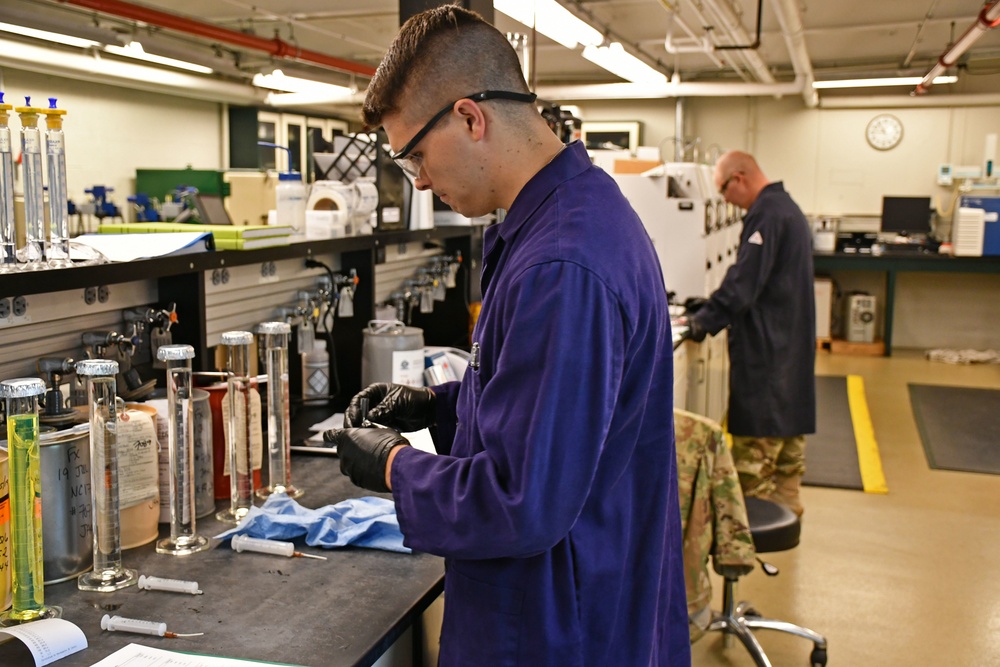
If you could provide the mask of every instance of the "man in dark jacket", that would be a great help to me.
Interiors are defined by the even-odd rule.
[[[714,171],[714,183],[725,200],[747,210],[737,259],[707,303],[689,319],[692,339],[700,340],[729,326],[730,388],[728,428],[734,437],[733,455],[745,495],[769,498],[784,504],[800,515],[803,510],[799,496],[799,486],[804,469],[805,434],[815,433],[815,313],[811,233],[805,216],[779,182],[770,183],[753,157],[745,152],[731,151],[719,158]]]

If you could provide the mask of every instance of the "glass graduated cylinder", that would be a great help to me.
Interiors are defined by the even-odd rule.
[[[62,129],[49,129],[46,133],[46,143],[48,174],[50,234],[51,242],[48,251],[49,262],[58,265],[69,265],[69,233],[68,196],[66,176],[65,136]]]
[[[249,511],[253,504],[254,491],[253,484],[253,456],[252,447],[253,407],[249,374],[250,344],[227,345],[227,359],[228,371],[226,400],[228,409],[227,452],[229,459],[230,489],[230,508],[216,514],[217,519],[230,523],[238,523]],[[252,334],[246,334],[252,341]]]
[[[267,436],[269,473],[268,486],[257,490],[258,497],[266,497],[272,493],[284,493],[293,498],[301,496],[302,490],[293,486],[291,478],[290,412],[288,365],[288,353],[289,333],[265,333],[263,337],[267,377],[268,431]]]
[[[93,570],[78,576],[78,588],[91,591],[110,592],[135,584],[137,580],[137,572],[122,567],[122,559],[117,440],[117,430],[119,403],[116,394],[116,380],[114,375],[104,376],[92,376],[88,378],[88,391],[91,419],[91,482],[93,513]]]
[[[41,512],[41,478],[39,428],[36,399],[32,397],[7,398],[8,454],[10,483],[12,592],[12,607],[0,616],[0,625],[8,626],[62,615],[59,607],[47,607],[44,603],[44,584]]]
[[[25,230],[26,238],[25,246],[20,251],[19,260],[30,265],[26,268],[43,268],[47,247],[44,222],[44,192],[40,132],[37,127],[28,127],[22,128],[22,165],[24,177]]]
[[[16,253],[17,245],[13,202],[14,194],[13,189],[14,169],[10,130],[5,123],[0,126],[0,272],[12,269],[17,262]]]
[[[156,543],[157,554],[185,555],[208,548],[208,540],[196,534],[193,403],[192,398],[192,381],[190,357],[181,359],[160,357],[166,361],[167,391],[167,403],[170,512],[171,523],[170,536]],[[179,348],[188,346],[164,346],[159,349],[160,354],[168,348]]]

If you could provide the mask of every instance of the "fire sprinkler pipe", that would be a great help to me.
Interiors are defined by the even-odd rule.
[[[140,6],[118,0],[59,0],[64,3],[188,34],[270,54],[274,57],[310,63],[338,70],[370,77],[374,75],[375,68],[325,54],[296,47],[278,38],[268,39],[193,20],[185,17]]]
[[[987,31],[1000,25],[1000,0],[993,0],[992,4],[984,6],[977,19],[957,41],[939,57],[938,61],[917,86],[912,94],[924,94],[932,84],[934,79],[956,63],[960,56]]]

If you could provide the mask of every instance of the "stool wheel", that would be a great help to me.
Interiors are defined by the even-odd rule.
[[[810,656],[811,667],[824,667],[827,663],[827,653],[825,648],[814,648]]]

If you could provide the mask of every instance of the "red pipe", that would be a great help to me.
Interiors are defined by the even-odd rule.
[[[275,57],[312,63],[339,70],[371,77],[375,72],[375,68],[321,53],[298,48],[278,38],[268,39],[193,20],[185,17],[148,8],[117,0],[59,0],[65,3],[149,24],[167,29],[190,34],[244,48],[266,52]]]
[[[1000,0],[993,0],[991,4],[988,0],[976,20],[958,40],[941,55],[936,63],[916,87],[912,94],[918,95],[926,93],[937,76],[956,63],[959,57],[976,41],[987,31],[1000,25]]]

